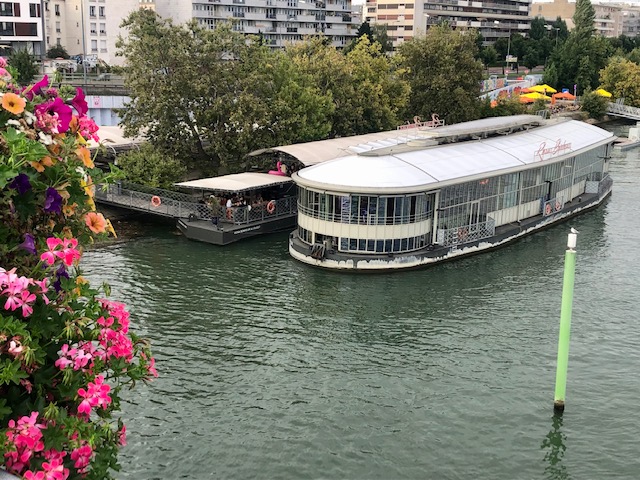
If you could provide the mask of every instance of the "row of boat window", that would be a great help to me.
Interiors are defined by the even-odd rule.
[[[309,216],[329,221],[348,224],[377,225],[388,225],[414,223],[425,220],[431,217],[433,200],[433,196],[422,193],[407,195],[390,196],[344,195],[335,195],[309,190],[303,187],[299,187],[299,211]]]
[[[391,253],[406,252],[421,249],[426,245],[426,238],[424,234],[419,236],[397,239],[364,239],[339,237],[339,239],[335,237],[329,237],[331,241],[332,247],[339,245],[339,250],[346,252],[371,253]],[[310,245],[312,242],[312,233],[302,227],[298,227],[299,238]],[[318,238],[316,243],[319,243]]]

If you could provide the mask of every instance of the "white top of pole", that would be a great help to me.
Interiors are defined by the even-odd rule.
[[[567,246],[569,250],[575,250],[577,242],[577,233],[568,233],[568,237]]]

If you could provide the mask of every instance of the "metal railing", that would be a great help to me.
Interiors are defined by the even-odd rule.
[[[110,204],[137,211],[148,212],[152,214],[165,217],[209,220],[213,218],[213,209],[208,205],[190,195],[177,192],[121,182],[101,187],[96,190],[96,201]],[[218,208],[220,221],[239,225],[249,224],[297,214],[297,203],[295,197],[285,197],[277,200],[265,201],[258,205],[248,206],[241,206],[226,208],[221,206]]]
[[[459,245],[491,237],[495,235],[495,220],[490,217],[489,216],[487,221],[454,228],[444,229],[438,229],[437,236],[437,243],[441,245],[448,246]]]
[[[361,211],[359,215],[350,211],[338,213],[319,212],[317,208],[312,208],[298,205],[298,210],[303,214],[309,217],[336,223],[366,225],[396,225],[416,223],[430,219],[432,216],[432,211],[426,211],[411,215],[402,215],[386,216],[386,209],[384,216],[379,216],[374,212]]]
[[[632,119],[640,120],[640,108],[629,106],[622,103],[616,102],[609,102],[607,108],[607,114],[626,117]]]

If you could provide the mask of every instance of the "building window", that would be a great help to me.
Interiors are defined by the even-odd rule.
[[[35,17],[39,17],[41,16],[40,11],[40,5],[38,4],[29,4],[30,13],[30,17],[34,18]]]
[[[61,38],[56,38],[56,45],[61,46]]]
[[[61,31],[61,22],[57,21],[55,23],[55,29],[56,33],[60,33]]]
[[[105,16],[105,8],[104,6],[100,6],[99,9],[99,16],[100,18],[104,18]]]
[[[90,23],[90,33],[92,34],[96,34],[97,32],[96,27],[96,23]]]
[[[13,3],[4,2],[0,2],[0,16],[13,16]]]
[[[25,36],[34,37],[38,35],[37,28],[37,23],[15,22],[15,36]]]
[[[92,52],[96,52],[98,51],[98,47],[97,40],[91,40],[91,50]]]
[[[0,22],[0,35],[5,36],[14,36],[14,24],[11,22]]]
[[[107,51],[107,44],[106,40],[100,40],[100,52],[102,53],[106,53]]]
[[[95,6],[90,6],[89,9],[89,16],[92,17],[96,18],[96,11]]]
[[[60,16],[60,5],[56,4],[54,6],[54,11],[56,16]]]
[[[100,32],[98,32],[102,35],[106,35],[106,24],[104,23],[100,23]]]

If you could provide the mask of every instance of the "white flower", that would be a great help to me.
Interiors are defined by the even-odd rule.
[[[13,126],[17,128],[22,131],[23,131],[22,124],[18,121],[14,119],[10,119],[5,123],[8,125]]]
[[[49,145],[53,144],[53,140],[51,136],[52,135],[45,134],[41,131],[37,133],[39,137],[42,144],[43,143],[45,145]]]
[[[25,110],[23,114],[26,122],[28,123],[26,124],[32,125],[36,119],[35,115],[32,113],[26,110]]]

